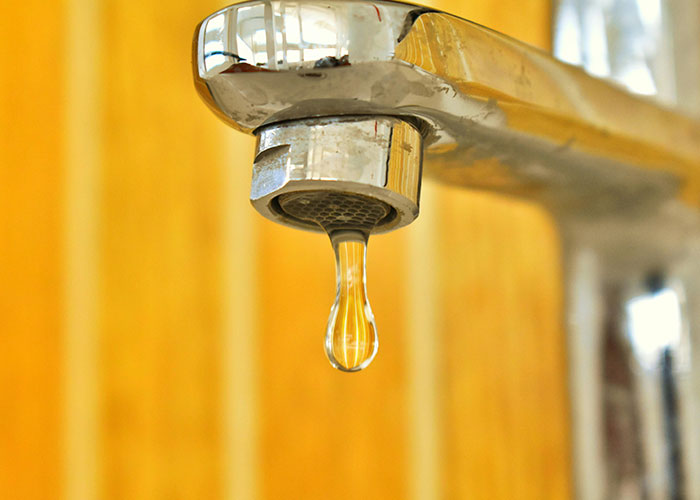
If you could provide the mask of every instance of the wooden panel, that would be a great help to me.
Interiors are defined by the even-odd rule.
[[[551,14],[552,4],[551,0],[533,0],[526,2],[515,0],[482,0],[471,2],[464,2],[460,0],[435,0],[429,3],[439,9],[500,32],[522,41],[546,50],[551,49]]]
[[[445,190],[439,217],[442,235],[439,245],[444,362],[442,374],[445,414],[444,431],[449,437],[445,458],[447,498],[557,499],[570,497],[568,426],[566,396],[566,371],[561,309],[560,258],[551,221],[536,208],[484,194],[450,192]]]
[[[261,498],[331,498],[338,499],[406,497],[404,416],[406,381],[404,369],[404,305],[400,297],[406,279],[403,274],[404,234],[398,233],[370,238],[368,249],[368,293],[377,322],[380,350],[373,364],[362,372],[351,374],[338,372],[330,367],[323,350],[326,320],[335,295],[334,258],[330,242],[325,235],[311,235],[264,222],[261,236],[259,273],[261,285],[260,347],[261,371],[260,387],[261,423]]]
[[[61,316],[61,265],[62,155],[61,132],[57,126],[62,120],[62,90],[61,77],[63,40],[61,26],[63,17],[61,2],[28,1],[3,3],[0,9],[0,30],[3,34],[0,57],[4,62],[0,78],[0,497],[7,499],[53,498],[61,486],[60,478]]]
[[[562,313],[561,262],[559,243],[553,223],[542,211],[531,205],[493,195],[435,186],[437,237],[436,259],[439,263],[437,328],[441,337],[442,368],[438,376],[441,386],[443,449],[443,473],[445,498],[501,499],[558,499],[571,497],[569,425],[566,386],[565,338]],[[550,2],[460,2],[445,0],[436,3],[437,7],[543,48],[549,48]]]
[[[193,93],[189,63],[191,33],[197,21],[226,3],[211,0],[170,4],[152,1],[102,0],[100,4],[99,100],[94,109],[103,127],[96,141],[101,169],[92,207],[98,230],[91,244],[97,253],[97,302],[96,401],[67,398],[88,405],[100,438],[93,448],[99,498],[231,498],[249,500],[256,498],[567,498],[570,487],[558,244],[550,221],[533,206],[427,184],[423,218],[415,227],[370,239],[368,258],[368,292],[378,324],[381,352],[366,372],[347,375],[330,369],[321,344],[334,291],[333,256],[328,239],[279,227],[253,214],[246,198],[250,172],[251,139],[224,129]],[[0,23],[9,41],[0,54],[13,63],[13,74],[0,80],[0,214],[0,495],[4,498],[57,498],[64,455],[61,418],[62,341],[62,243],[72,228],[62,227],[62,132],[53,124],[62,123],[64,88],[46,76],[62,69],[63,4],[32,2],[3,7]],[[445,1],[434,5],[543,47],[549,40],[549,2]]]
[[[223,490],[222,371],[221,358],[226,290],[224,267],[222,218],[229,203],[224,199],[229,155],[222,141],[221,126],[201,102],[193,90],[190,64],[191,38],[196,22],[223,5],[214,1],[168,3],[152,1],[104,0],[103,7],[102,105],[105,127],[101,192],[100,252],[101,408],[101,499],[220,498]],[[244,154],[240,161],[246,165],[250,159]]]

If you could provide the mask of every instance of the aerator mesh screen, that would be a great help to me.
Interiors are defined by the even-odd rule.
[[[280,195],[278,199],[280,208],[288,215],[297,219],[318,224],[328,233],[339,230],[357,230],[369,233],[379,224],[393,217],[394,212],[388,204],[373,198],[352,193],[333,191],[302,191]]]

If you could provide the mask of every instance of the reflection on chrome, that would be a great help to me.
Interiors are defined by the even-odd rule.
[[[609,469],[624,471],[616,482],[609,481],[609,498],[694,498],[688,492],[693,491],[688,483],[694,473],[697,448],[689,433],[697,414],[697,406],[694,401],[688,354],[690,349],[685,318],[683,294],[679,284],[672,287],[663,285],[658,275],[652,275],[646,284],[649,291],[631,298],[625,304],[628,338],[631,348],[627,354],[623,340],[612,342],[613,336],[606,342],[605,395],[603,410],[605,430],[614,438],[608,444],[605,453]]]
[[[626,305],[628,327],[628,333],[637,362],[644,368],[648,370],[660,369],[665,359],[677,349],[681,340],[682,330],[682,324],[681,303],[677,292],[669,288],[665,288],[630,299]]]
[[[346,26],[349,17],[356,16],[359,9],[351,4],[336,4],[320,5],[274,1],[263,4],[233,7],[209,18],[204,27],[204,66],[206,72],[220,71],[239,63],[244,63],[257,68],[264,67],[269,70],[285,70],[316,65],[317,61],[327,58],[341,59],[349,53],[348,30]],[[225,23],[234,23],[238,28],[231,37],[221,37],[221,31]],[[373,12],[377,22],[381,22],[381,13],[384,6],[378,3]],[[356,51],[362,50],[362,40],[355,38]]]
[[[581,66],[594,75],[609,78],[621,84],[634,93],[653,96],[664,104],[675,106],[689,113],[700,115],[700,87],[697,83],[700,76],[700,31],[697,27],[700,14],[700,3],[694,1],[654,0],[556,0],[553,49],[555,56],[564,61]]]
[[[596,76],[608,77],[624,85],[631,91],[640,94],[655,95],[669,104],[675,103],[674,82],[665,81],[672,75],[673,67],[669,65],[672,47],[662,44],[662,12],[660,0],[559,0],[554,37],[554,52],[557,57],[573,64],[581,65]]]
[[[417,216],[421,174],[456,187],[487,190],[527,200],[546,209],[560,229],[566,290],[566,317],[573,448],[572,466],[577,499],[700,499],[700,154],[700,123],[497,33],[456,17],[413,5],[384,1],[286,0],[251,1],[224,9],[204,20],[194,35],[194,84],[207,105],[232,128],[259,136],[251,195],[255,208],[268,218],[291,226],[304,227],[274,201],[288,190],[319,189],[377,197],[396,210],[380,229],[390,230],[409,223]],[[662,70],[678,58],[665,58],[666,22],[670,2],[626,0],[561,0],[558,18],[569,28],[557,30],[557,50],[596,74],[622,78],[630,89],[671,97],[699,93],[697,81],[683,94],[675,72]]]

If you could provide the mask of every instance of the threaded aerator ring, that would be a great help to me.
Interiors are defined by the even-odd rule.
[[[271,220],[293,227],[315,231],[357,230],[372,234],[386,232],[408,224],[417,217],[421,175],[422,137],[414,126],[398,118],[380,116],[342,117],[323,117],[272,124],[259,130],[251,188],[251,202],[260,213]]]

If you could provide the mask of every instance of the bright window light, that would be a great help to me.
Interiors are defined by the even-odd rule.
[[[680,343],[682,327],[681,304],[677,293],[669,288],[665,288],[655,293],[645,295],[632,299],[627,303],[628,333],[634,350],[638,360],[644,368],[653,369],[657,367],[661,356],[667,348],[676,348]]]

